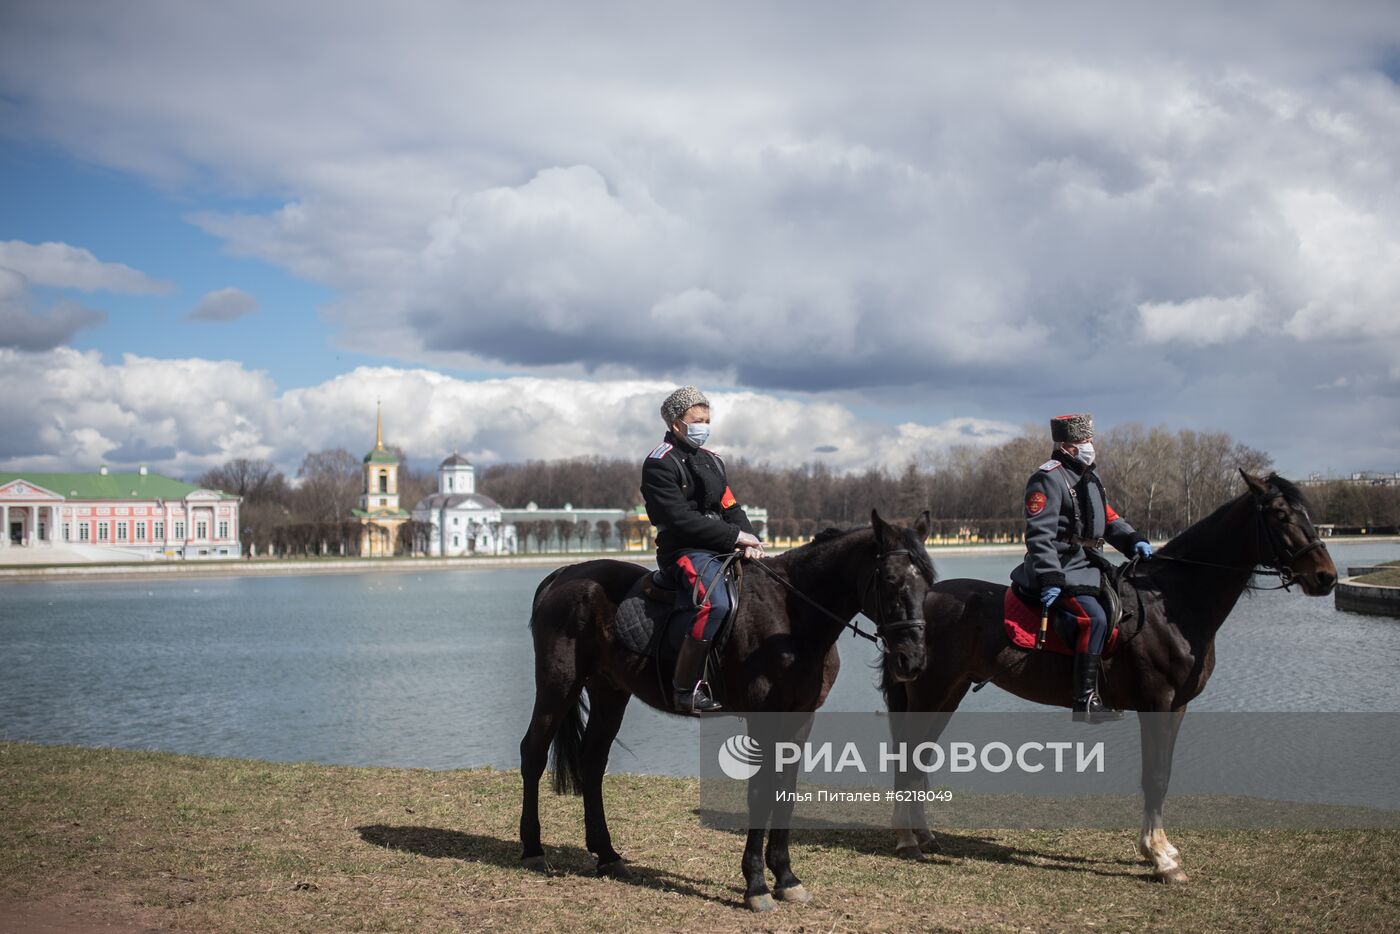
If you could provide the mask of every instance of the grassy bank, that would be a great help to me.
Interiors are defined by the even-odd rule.
[[[19,919],[69,919],[77,926],[115,924],[118,931],[166,928],[201,931],[790,929],[1115,930],[1379,929],[1396,926],[1400,903],[1400,833],[1392,831],[1183,831],[1173,835],[1193,882],[1180,888],[1153,884],[1133,851],[1133,834],[1116,831],[961,831],[945,836],[945,854],[924,865],[895,860],[889,833],[796,832],[793,864],[817,899],[809,906],[781,905],[774,915],[755,917],[740,907],[738,835],[697,827],[695,781],[648,777],[610,776],[607,792],[614,837],[640,878],[637,883],[598,879],[583,848],[580,800],[547,796],[542,803],[546,843],[558,875],[543,877],[517,868],[518,773],[486,770],[436,772],[221,760],[136,752],[0,743],[0,930]]]

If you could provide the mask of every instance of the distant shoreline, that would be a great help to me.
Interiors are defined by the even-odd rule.
[[[503,556],[451,557],[241,559],[217,561],[184,561],[96,564],[31,565],[0,565],[0,583],[36,581],[142,579],[177,577],[290,576],[344,573],[401,573],[429,571],[543,567],[553,568],[592,559],[607,558],[649,565],[654,563],[654,552],[592,552],[588,553],[551,553]],[[1024,552],[1021,544],[928,545],[928,551],[935,559],[941,555],[1012,555]],[[1329,544],[1400,544],[1400,536],[1349,536],[1326,539]]]

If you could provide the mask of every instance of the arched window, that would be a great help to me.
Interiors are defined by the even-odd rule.
[[[453,479],[450,475],[447,478],[447,490],[452,492],[453,488]]]
[[[385,494],[388,492],[388,472],[381,470],[379,476],[379,492]]]

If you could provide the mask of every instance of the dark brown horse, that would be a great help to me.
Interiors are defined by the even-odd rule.
[[[839,671],[836,641],[858,611],[874,619],[885,647],[883,676],[891,684],[917,676],[924,666],[923,604],[935,571],[922,544],[930,526],[926,512],[913,530],[889,525],[872,512],[872,527],[820,535],[811,543],[763,562],[784,584],[756,568],[748,568],[732,633],[723,650],[718,692],[728,712],[811,712],[822,705]],[[632,695],[659,710],[672,712],[671,690],[658,679],[654,661],[629,651],[614,638],[616,607],[646,570],[632,563],[599,559],[559,569],[544,580],[536,594],[531,621],[535,652],[536,698],[530,725],[521,743],[523,797],[520,830],[523,863],[531,868],[547,869],[538,818],[538,786],[553,742],[556,792],[574,791],[584,797],[586,848],[596,856],[600,875],[627,876],[628,870],[613,847],[603,811],[602,781],[610,749]],[[764,850],[765,832],[782,803],[752,780],[749,787],[749,831],[742,861],[748,907],[761,911],[776,907],[764,875],[765,857],[779,899],[804,902],[810,897],[790,868],[786,815],[774,821]],[[796,771],[786,771],[790,787],[795,784]],[[801,739],[793,735],[768,740]]]
[[[1106,704],[1118,708],[1165,715],[1140,717],[1144,813],[1138,852],[1153,863],[1154,877],[1166,882],[1186,882],[1178,850],[1167,840],[1162,821],[1175,741],[1188,703],[1203,691],[1214,667],[1214,637],[1260,566],[1276,572],[1285,583],[1297,582],[1308,596],[1326,596],[1336,584],[1336,569],[1309,518],[1305,498],[1292,483],[1274,474],[1262,480],[1242,472],[1248,490],[1167,543],[1154,558],[1135,566],[1132,581],[1142,602],[1124,600],[1135,616],[1124,623],[1115,653],[1105,659],[1101,686]],[[918,721],[923,737],[898,737],[915,741],[935,741],[973,683],[989,681],[1020,697],[1042,704],[1070,707],[1072,657],[1047,651],[1033,652],[1011,646],[1003,627],[1005,585],[957,578],[932,587],[925,604],[928,665],[919,679],[885,685],[889,710],[942,714]],[[893,817],[899,855],[916,859],[937,848],[921,806],[900,805]],[[926,776],[911,773],[898,779],[905,787],[926,785]]]

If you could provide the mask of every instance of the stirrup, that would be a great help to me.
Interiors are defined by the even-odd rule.
[[[698,716],[723,710],[722,705],[710,697],[708,691],[709,685],[703,680],[696,683],[694,687],[688,691],[684,689],[676,689],[673,698],[673,705],[677,712],[692,716]]]

